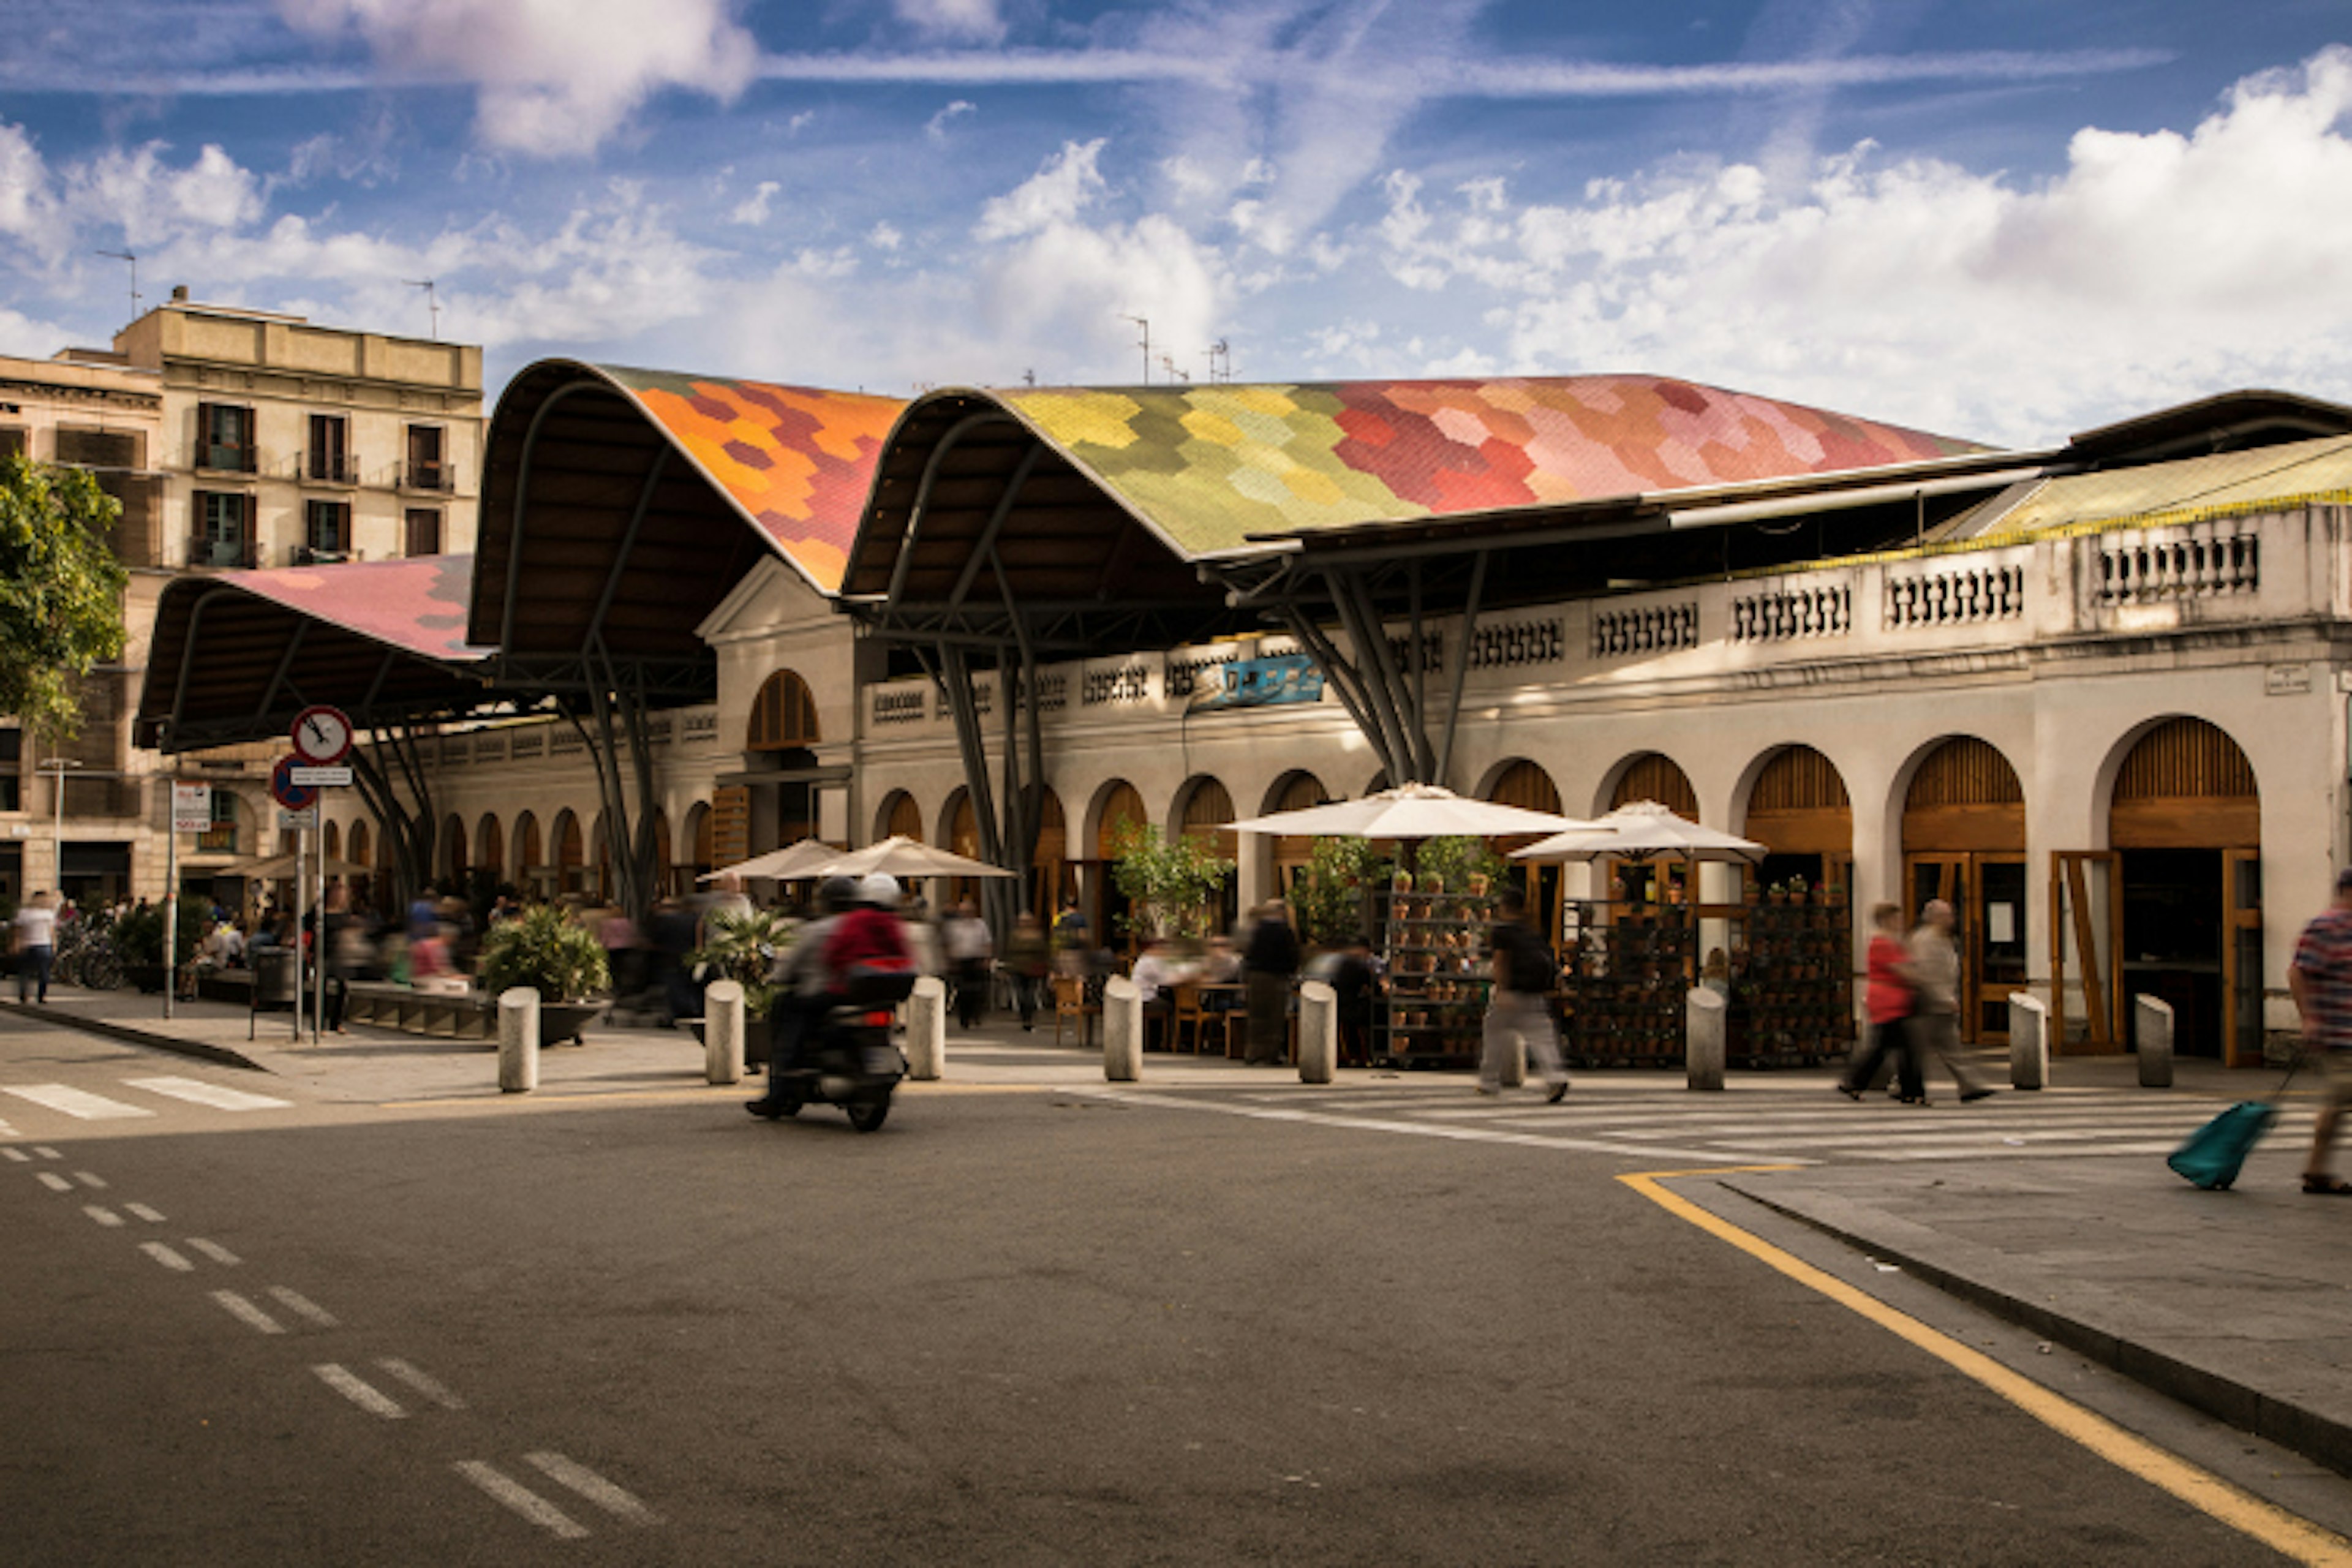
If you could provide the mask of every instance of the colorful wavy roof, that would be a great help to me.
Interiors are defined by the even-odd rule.
[[[1559,378],[996,391],[993,395],[1192,554],[1242,548],[1249,537],[1691,489],[1923,461],[1985,450],[1978,444],[1660,376],[1607,374]]]
[[[210,579],[398,649],[432,659],[467,662],[487,658],[495,650],[467,644],[466,635],[474,556],[440,555],[310,567],[220,572]]]
[[[593,368],[632,395],[719,490],[818,587],[828,592],[837,589],[885,438],[905,405],[889,397],[600,364]]]

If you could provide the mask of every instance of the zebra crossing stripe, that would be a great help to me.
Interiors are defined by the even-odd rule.
[[[524,1519],[561,1539],[581,1539],[590,1531],[554,1505],[484,1461],[466,1460],[456,1462],[453,1468],[478,1489]]]
[[[153,1110],[59,1083],[0,1086],[0,1091],[81,1120],[107,1120],[149,1118],[158,1114]]]
[[[165,1076],[122,1080],[124,1085],[181,1100],[234,1111],[284,1108],[293,1104],[289,1100],[234,1089],[192,1078]]]

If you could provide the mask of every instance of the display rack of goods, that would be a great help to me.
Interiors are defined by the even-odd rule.
[[[1493,919],[1493,900],[1484,893],[1448,892],[1439,879],[1400,872],[1375,900],[1387,984],[1385,1006],[1376,1016],[1372,1056],[1375,1062],[1395,1066],[1474,1064],[1477,1059],[1490,981],[1486,964],[1487,931]]]
[[[1683,1058],[1686,993],[1691,982],[1696,932],[1687,910],[1678,906],[1571,903],[1564,939],[1565,1052],[1580,1066],[1673,1066]]]
[[[1729,1047],[1733,1062],[1758,1067],[1804,1066],[1843,1059],[1850,1052],[1853,1035],[1851,915],[1839,889],[1811,889],[1800,883],[1774,886],[1744,910],[1742,951],[1736,961]]]

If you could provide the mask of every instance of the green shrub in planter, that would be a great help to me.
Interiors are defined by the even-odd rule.
[[[541,905],[492,927],[481,948],[479,973],[483,988],[493,997],[519,985],[537,990],[544,1003],[582,1000],[609,986],[607,955],[593,933],[572,921],[562,909]]]
[[[118,954],[127,966],[160,966],[163,963],[163,939],[164,914],[160,904],[127,911],[112,927],[112,937]],[[197,900],[182,899],[179,908],[179,940],[173,963],[181,968],[191,964],[210,924],[207,909]]]
[[[799,921],[779,912],[754,910],[746,916],[715,910],[709,919],[710,937],[706,945],[687,956],[689,972],[705,963],[719,973],[712,977],[732,979],[743,986],[747,1018],[766,1018],[783,988],[770,982],[777,961],[789,952],[796,939]]]

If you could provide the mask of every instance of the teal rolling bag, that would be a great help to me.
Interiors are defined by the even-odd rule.
[[[2237,1177],[2242,1163],[2277,1116],[2273,1105],[2260,1100],[2236,1103],[2195,1131],[2167,1161],[2171,1169],[2201,1189],[2227,1190]]]

